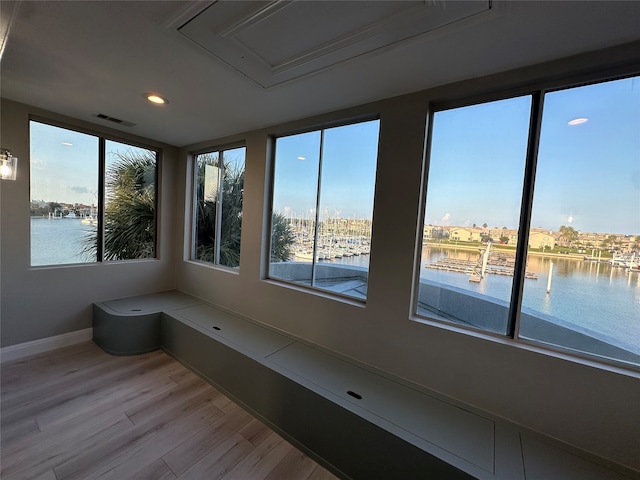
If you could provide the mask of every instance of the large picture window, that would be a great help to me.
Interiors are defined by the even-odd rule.
[[[272,208],[269,277],[332,292],[359,299],[366,299],[379,128],[379,121],[375,120],[276,138],[275,151]]]
[[[156,257],[157,151],[118,142],[36,121],[30,121],[30,162],[31,266],[40,266],[151,258]]]
[[[524,283],[519,329],[519,337],[569,349],[640,364],[640,77],[637,77],[545,93],[533,203],[528,258],[529,268],[537,273],[538,280]],[[541,232],[553,242],[540,241]]]
[[[237,269],[240,265],[240,253],[246,147],[240,147],[231,149],[214,151],[195,155],[194,243],[192,256],[194,260]]]
[[[636,77],[553,91],[541,91],[528,96],[432,112],[426,179],[423,231],[415,309],[418,316],[640,366],[640,325],[637,321],[640,302],[640,77]]]

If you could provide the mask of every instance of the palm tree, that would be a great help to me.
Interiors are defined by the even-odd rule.
[[[105,260],[117,260],[151,258],[155,257],[156,219],[156,154],[152,151],[137,152],[127,151],[115,153],[117,160],[109,166],[105,183],[106,197],[104,216],[104,247],[103,256]],[[83,253],[96,257],[96,231],[91,231],[84,240]]]
[[[570,226],[566,226],[562,225],[559,229],[560,234],[560,238],[564,240],[565,245],[571,248],[573,243],[579,238],[579,232],[574,229],[574,228]]]
[[[615,245],[617,241],[617,237],[611,234],[601,241],[601,245],[606,249],[611,250],[609,251],[613,250]]]
[[[225,162],[221,187],[222,191],[221,215],[219,232],[216,232],[216,220],[218,195],[210,199],[205,198],[204,192],[205,186],[205,171],[206,165],[218,166],[218,155],[201,155],[201,160],[198,164],[197,187],[197,202],[195,254],[196,259],[212,263],[216,263],[216,235],[218,235],[219,249],[218,264],[231,267],[237,267],[240,263],[240,247],[242,220],[242,207],[244,188],[244,167],[237,162]],[[276,213],[273,217],[271,241],[271,261],[285,261],[290,258],[294,237],[288,222],[284,216]]]
[[[271,249],[270,256],[271,262],[282,262],[290,260],[293,254],[292,247],[295,240],[295,237],[289,222],[283,213],[275,212],[272,217],[271,234]]]
[[[225,266],[236,267],[240,265],[240,245],[242,221],[242,206],[244,183],[244,168],[234,168],[233,163],[225,164],[222,182],[221,222],[219,232],[216,232],[216,220],[218,195],[213,198],[205,198],[204,192],[205,186],[205,171],[206,165],[218,166],[217,156],[211,155],[202,155],[202,161],[198,164],[197,187],[196,243],[195,257],[199,260],[215,264],[216,258],[216,239],[220,243],[218,263]]]
[[[156,159],[154,151],[141,153],[128,152],[116,154],[118,158],[107,170],[104,234],[104,259],[109,260],[118,260],[155,257],[156,179]],[[244,189],[244,167],[231,162],[225,168],[221,186],[222,190],[221,220],[219,231],[219,264],[232,267],[240,266],[240,243],[242,220],[242,205]],[[217,165],[217,156],[203,156],[203,161],[198,164],[197,184],[196,247],[195,257],[201,261],[215,262],[217,199],[204,199],[204,175],[205,165]],[[294,237],[286,218],[275,213],[272,231],[272,261],[285,261],[289,259]],[[97,242],[95,230],[85,238],[83,253],[95,255]]]
[[[137,152],[127,151],[123,153],[116,153],[118,159],[108,168],[106,183],[106,198],[104,232],[104,260],[118,260],[144,258],[151,258],[155,256],[156,220],[156,153],[152,151]]]

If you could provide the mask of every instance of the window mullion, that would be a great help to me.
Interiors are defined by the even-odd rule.
[[[97,242],[96,249],[97,261],[101,262],[104,261],[104,236],[105,228],[104,224],[105,218],[105,214],[104,209],[106,201],[106,190],[105,186],[106,182],[106,139],[103,137],[99,137],[98,146],[98,172],[99,180],[98,184],[97,209]]]
[[[316,198],[315,213],[315,217],[314,234],[312,252],[312,261],[311,286],[315,285],[315,279],[317,256],[318,233],[319,229],[320,196],[322,180],[322,169],[324,145],[324,130],[320,130],[319,158],[318,167],[318,174]]]
[[[222,209],[224,178],[225,173],[224,160],[224,155],[223,151],[219,151],[219,162],[218,188],[216,202],[216,218],[214,248],[214,263],[218,265],[220,262],[220,249],[222,229]]]
[[[191,249],[189,254],[189,258],[197,258],[198,246],[198,212],[200,207],[199,204],[199,172],[200,168],[198,155],[193,155],[191,163],[193,169],[192,176],[192,184],[193,188],[192,195],[191,222],[192,220],[191,231]],[[204,185],[203,187],[202,186],[204,192]]]
[[[544,93],[540,91],[532,94],[531,116],[527,148],[524,178],[520,214],[514,274],[514,278],[511,295],[509,318],[507,328],[507,336],[513,338],[517,337],[519,330],[520,315],[526,268],[533,198],[538,150],[539,145],[544,97]]]

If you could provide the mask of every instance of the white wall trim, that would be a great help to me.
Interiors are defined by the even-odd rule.
[[[21,359],[29,356],[54,350],[93,339],[93,328],[85,329],[23,343],[6,347],[0,349],[0,363]]]

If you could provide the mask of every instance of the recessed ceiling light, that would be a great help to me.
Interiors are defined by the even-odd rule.
[[[583,124],[587,122],[588,122],[588,118],[580,117],[582,118],[577,118],[573,119],[568,122],[568,125],[572,125],[571,126]]]
[[[162,105],[160,104],[165,104],[169,103],[167,99],[159,95],[151,93],[149,93],[144,94],[144,95],[147,100],[155,104]]]

